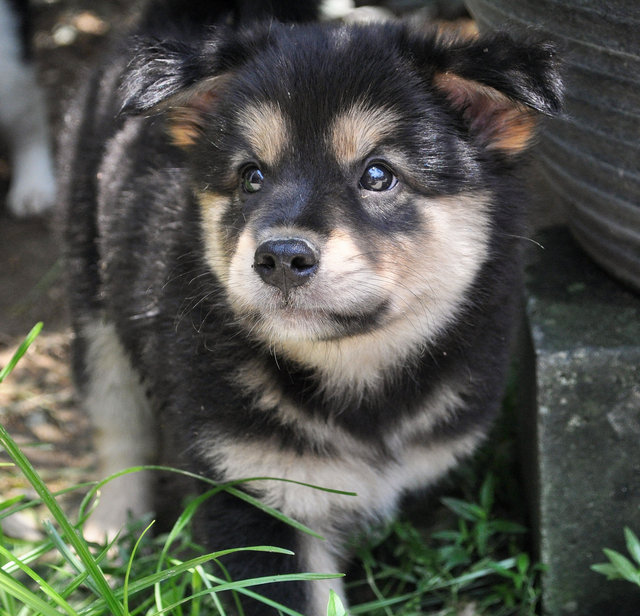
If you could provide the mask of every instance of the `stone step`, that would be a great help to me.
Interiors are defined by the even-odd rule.
[[[627,582],[607,582],[605,577],[590,570],[592,563],[607,562],[601,548],[611,548],[626,554],[622,529],[626,525],[640,535],[640,297],[613,280],[583,254],[564,227],[546,230],[536,238],[543,248],[536,247],[526,273],[526,313],[528,321],[528,354],[523,363],[529,366],[530,393],[519,430],[530,491],[540,557],[549,569],[543,578],[543,613],[553,616],[638,616],[640,612],[640,588]]]

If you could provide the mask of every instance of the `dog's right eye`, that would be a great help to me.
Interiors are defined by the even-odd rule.
[[[264,181],[264,177],[258,166],[252,165],[244,168],[241,174],[241,185],[244,192],[249,193],[254,193],[260,190]]]
[[[385,164],[376,162],[367,167],[359,182],[359,186],[365,190],[378,192],[390,190],[396,186],[398,179],[393,173]]]

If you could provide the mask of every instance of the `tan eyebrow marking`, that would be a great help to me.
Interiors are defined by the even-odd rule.
[[[349,165],[362,160],[384,139],[393,133],[397,126],[398,116],[393,112],[383,107],[372,107],[363,102],[358,102],[337,117],[332,124],[329,135],[329,143],[338,162],[344,165]]]
[[[279,107],[271,103],[262,102],[248,106],[238,112],[238,122],[255,154],[260,161],[268,165],[273,165],[277,163],[281,156],[289,139],[289,131],[287,121]]]

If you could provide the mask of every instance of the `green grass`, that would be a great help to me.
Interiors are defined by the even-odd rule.
[[[102,483],[77,486],[88,493],[73,516],[63,510],[58,501],[61,494],[52,494],[6,430],[0,425],[0,444],[32,486],[39,498],[31,501],[18,497],[0,501],[0,521],[12,514],[38,506],[45,508],[42,539],[26,542],[0,534],[0,616],[61,616],[128,616],[164,614],[175,616],[227,615],[227,601],[243,594],[258,598],[262,583],[331,577],[318,574],[272,576],[243,580],[229,580],[218,560],[225,554],[238,550],[232,546],[223,552],[207,553],[191,540],[190,523],[200,503],[224,489],[305,532],[314,532],[249,497],[237,484],[212,485],[208,493],[188,503],[169,534],[154,535],[151,520],[132,521],[111,544],[88,544],[81,533]],[[525,549],[525,528],[512,521],[501,519],[502,505],[497,505],[500,485],[492,472],[481,478],[469,470],[462,472],[464,486],[458,498],[444,497],[436,508],[438,521],[434,527],[420,529],[407,517],[376,530],[371,538],[355,544],[356,567],[346,586],[353,603],[348,613],[378,616],[407,616],[423,614],[458,615],[465,606],[474,605],[475,614],[496,616],[535,615],[541,567],[532,563]],[[0,377],[6,378],[39,332],[41,324],[30,333]],[[342,616],[346,613],[336,594],[328,598],[328,616]],[[244,550],[286,552],[276,546],[256,546]],[[279,605],[280,613],[295,616],[296,612]]]
[[[81,528],[88,516],[83,505],[76,521],[70,520],[57,502],[57,495],[51,493],[4,428],[0,425],[0,443],[37,492],[39,499],[25,503],[15,498],[0,503],[0,520],[29,507],[43,504],[54,520],[45,519],[43,523],[45,534],[42,540],[34,542],[17,541],[0,533],[0,612],[2,616],[44,615],[95,616],[102,615],[127,616],[137,614],[226,614],[225,609],[219,598],[220,594],[244,594],[257,598],[270,605],[275,605],[266,598],[260,598],[258,586],[268,583],[331,578],[336,575],[310,573],[232,580],[214,574],[204,566],[215,561],[218,570],[224,570],[218,559],[230,553],[240,551],[266,551],[286,554],[291,552],[271,545],[229,549],[207,554],[190,540],[189,524],[197,508],[205,499],[222,490],[238,493],[235,486],[217,486],[187,506],[170,533],[155,537],[149,531],[153,523],[132,523],[110,545],[89,545],[82,536]],[[281,613],[296,616],[297,612],[278,605]],[[193,556],[184,560],[183,553]],[[295,524],[305,533],[304,526]],[[241,492],[245,500],[251,498]]]

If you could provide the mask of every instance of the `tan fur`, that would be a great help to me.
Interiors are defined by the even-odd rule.
[[[223,472],[225,481],[247,478],[273,477],[274,480],[263,479],[252,482],[250,486],[261,491],[263,502],[321,532],[325,521],[343,517],[347,522],[352,514],[367,512],[372,520],[380,516],[385,518],[394,514],[400,497],[405,491],[429,485],[453,466],[459,458],[470,453],[483,436],[474,432],[450,441],[425,447],[420,444],[406,442],[403,448],[396,452],[396,459],[380,467],[374,453],[346,433],[336,434],[336,441],[341,447],[339,454],[325,457],[308,452],[300,454],[283,450],[280,444],[266,439],[256,443],[203,439],[200,445],[205,457],[210,450],[213,464]],[[277,480],[285,479],[354,494],[342,494]]]
[[[487,149],[499,150],[507,154],[515,155],[525,150],[535,136],[537,121],[536,113],[527,107],[510,99],[495,89],[450,73],[444,73],[434,76],[434,84],[445,93],[455,106],[464,110],[471,122],[472,129],[485,143]]]
[[[234,308],[240,313],[258,310],[265,318],[255,329],[255,334],[266,341],[275,344],[286,339],[295,345],[302,341],[323,339],[332,334],[334,326],[325,315],[328,311],[370,310],[382,301],[383,297],[379,292],[383,281],[376,281],[376,273],[372,266],[357,255],[357,251],[351,240],[347,241],[344,232],[334,232],[325,244],[310,231],[293,228],[272,228],[268,234],[255,239],[255,232],[249,223],[240,235],[229,269],[228,286],[229,298]],[[319,269],[310,282],[289,298],[286,304],[281,296],[271,287],[264,285],[252,268],[254,253],[258,244],[270,237],[297,237],[302,235],[321,248],[322,255]]]
[[[248,485],[260,490],[263,502],[302,522],[323,536],[325,540],[301,535],[304,548],[299,551],[303,556],[303,569],[319,573],[336,573],[341,571],[341,561],[345,554],[344,539],[336,529],[342,528],[346,531],[353,528],[354,518],[366,513],[369,522],[387,518],[395,513],[400,497],[407,491],[431,484],[476,447],[483,435],[472,433],[435,446],[425,447],[407,440],[397,451],[396,459],[381,467],[368,447],[349,435],[333,426],[333,440],[341,453],[323,458],[308,452],[300,454],[284,451],[279,443],[263,440],[258,443],[244,443],[202,439],[200,446],[204,452],[210,451],[212,464],[226,473],[224,480],[253,477],[271,477],[303,482],[316,486],[356,493],[356,495],[338,494],[283,481],[259,480]],[[323,614],[331,588],[344,598],[342,583],[337,579],[314,583],[311,589],[313,610],[308,613]],[[430,412],[425,408],[425,416]]]
[[[175,145],[185,148],[194,144],[200,134],[200,114],[196,109],[188,108],[177,108],[172,111],[169,116],[168,125],[167,129]]]
[[[434,76],[433,81],[435,86],[446,93],[455,106],[461,108],[471,101],[472,97],[477,97],[493,101],[500,104],[508,104],[510,101],[505,95],[495,89],[474,81],[464,78],[452,73],[439,73]]]
[[[335,119],[329,134],[329,144],[338,162],[346,167],[364,160],[378,144],[394,131],[397,121],[397,116],[388,109],[369,107],[364,101],[354,105]]]
[[[225,249],[226,237],[226,230],[221,224],[221,217],[228,205],[228,198],[217,193],[209,191],[196,194],[201,208],[201,219],[205,240],[205,255],[208,264],[221,281],[225,282],[228,278],[229,257]]]
[[[537,118],[534,112],[522,107],[521,108],[508,110],[503,112],[500,120],[501,126],[495,128],[495,136],[492,142],[488,145],[488,149],[495,149],[514,154],[526,150],[530,145],[536,134]]]
[[[272,166],[276,164],[280,158],[285,147],[289,140],[289,130],[286,119],[279,108],[271,103],[256,103],[241,109],[238,113],[238,121],[244,135],[248,140],[253,150],[253,155],[257,157],[257,162]]]
[[[207,114],[212,112],[218,100],[218,94],[231,75],[227,74],[213,77],[203,80],[170,98],[159,106],[159,109],[168,109],[168,117],[167,130],[175,145],[183,148],[187,148],[195,144],[201,133],[202,126]]]

